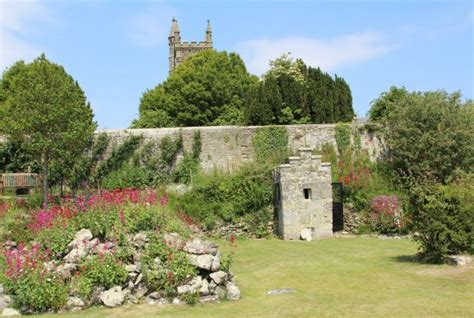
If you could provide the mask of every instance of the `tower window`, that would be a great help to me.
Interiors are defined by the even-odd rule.
[[[311,190],[310,188],[307,188],[303,189],[304,194],[304,198],[308,200],[311,200]]]

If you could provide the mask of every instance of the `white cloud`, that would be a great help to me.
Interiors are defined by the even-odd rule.
[[[39,23],[50,22],[50,14],[47,8],[38,0],[0,0],[0,69],[3,70],[19,59],[30,60],[36,57],[42,52],[41,48],[27,40],[27,37],[38,32],[36,26]]]
[[[162,2],[156,2],[151,4],[143,11],[134,15],[127,23],[128,33],[133,42],[141,46],[150,47],[166,43],[167,38],[172,18],[175,14],[175,10],[169,6]]]
[[[338,37],[328,40],[322,40],[314,38],[300,37],[289,37],[278,39],[258,39],[246,41],[239,44],[237,49],[241,54],[247,65],[249,70],[259,75],[265,72],[269,67],[269,60],[274,59],[285,53],[291,52],[291,55],[295,58],[300,58],[307,64],[316,67],[320,67],[326,71],[332,70],[343,65],[358,63],[376,58],[389,52],[395,48],[395,45],[386,44],[382,34],[373,32],[364,32]]]

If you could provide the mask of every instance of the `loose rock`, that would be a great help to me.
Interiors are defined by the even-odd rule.
[[[451,255],[446,257],[446,260],[448,264],[458,266],[464,266],[472,262],[472,258],[470,256],[458,255]]]
[[[192,240],[187,242],[184,247],[183,250],[189,253],[194,254],[200,255],[205,254],[209,254],[216,255],[217,251],[217,246],[215,243],[208,241],[204,241],[199,238],[196,238]]]
[[[21,314],[18,310],[11,308],[5,308],[4,310],[3,308],[2,315],[4,317],[17,316],[21,316]]]
[[[209,275],[214,282],[218,285],[220,285],[224,283],[226,279],[227,275],[227,273],[222,271],[218,271],[218,272],[213,273]]]
[[[267,295],[278,295],[285,294],[296,293],[296,289],[290,288],[285,288],[281,289],[271,290],[267,292]]]
[[[235,301],[240,299],[241,295],[240,289],[233,283],[228,283],[226,287],[227,287],[227,298],[232,301]]]
[[[119,286],[115,286],[110,289],[101,293],[100,295],[100,299],[105,306],[110,307],[116,307],[121,305],[124,301],[124,295],[122,292],[122,288]]]
[[[312,233],[311,229],[303,229],[300,234],[301,239],[304,240],[308,241],[312,241],[313,237],[312,239]]]

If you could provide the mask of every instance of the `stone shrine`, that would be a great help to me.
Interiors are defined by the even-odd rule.
[[[274,170],[275,202],[275,207],[278,213],[278,227],[279,235],[285,240],[296,240],[302,238],[308,240],[320,238],[331,237],[333,224],[332,213],[332,192],[331,163],[321,163],[321,156],[312,155],[313,151],[309,148],[299,148],[299,157],[289,157],[289,164],[282,164]]]

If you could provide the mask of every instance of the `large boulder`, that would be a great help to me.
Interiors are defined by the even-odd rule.
[[[214,282],[218,285],[220,285],[226,282],[227,277],[227,273],[222,271],[220,271],[212,273],[209,275]]]
[[[124,301],[125,297],[121,287],[119,286],[114,286],[108,290],[101,293],[99,297],[101,301],[105,306],[110,307],[116,307],[122,305]]]
[[[240,289],[233,283],[228,283],[226,287],[227,287],[227,299],[234,301],[239,300],[241,296]]]
[[[213,255],[208,254],[200,255],[188,254],[188,259],[191,264],[199,268],[204,269],[209,271],[211,269],[214,259]]]
[[[202,239],[198,238],[194,238],[193,240],[189,241],[184,245],[183,250],[191,254],[201,255],[203,254],[207,254],[216,255],[218,250],[218,246],[214,243],[209,241],[203,241]]]

